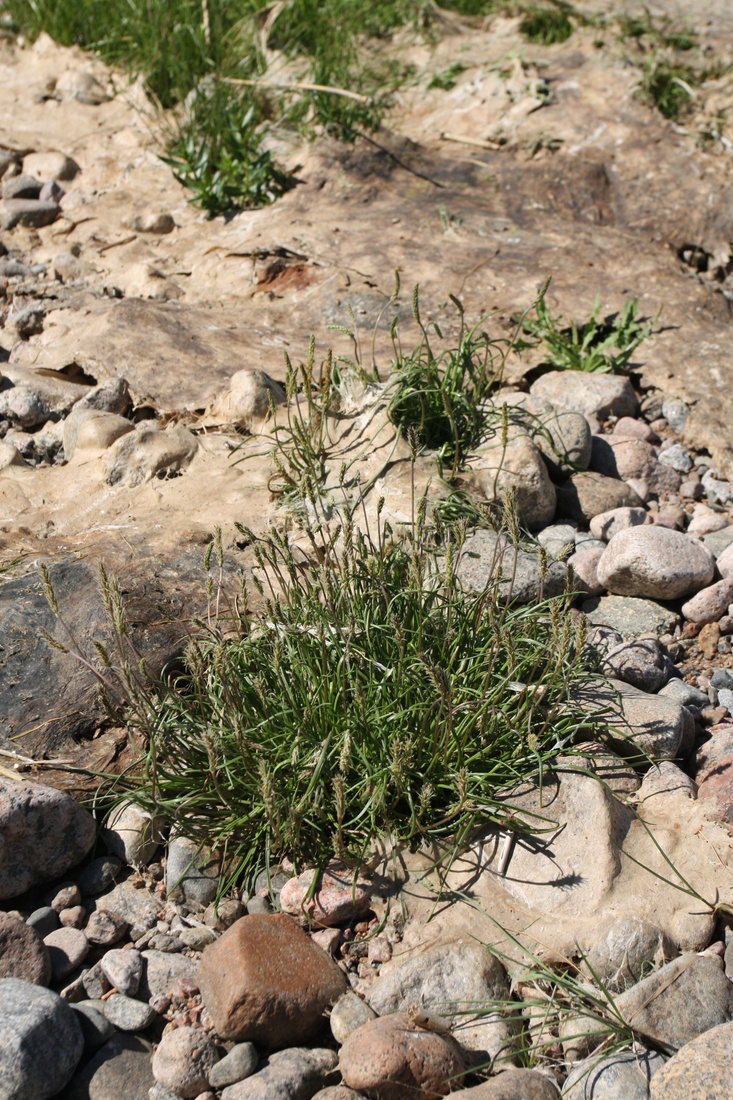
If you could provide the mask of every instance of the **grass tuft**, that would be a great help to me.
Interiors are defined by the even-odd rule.
[[[538,338],[545,346],[547,353],[546,362],[555,369],[605,373],[622,371],[628,367],[632,356],[641,343],[651,335],[654,321],[637,319],[638,299],[627,299],[620,313],[599,320],[601,297],[597,294],[589,320],[580,324],[573,322],[569,327],[561,327],[558,318],[552,315],[546,303],[546,293],[550,283],[548,279],[533,306],[536,318],[526,315],[521,322],[524,332]]]
[[[566,12],[560,8],[552,8],[532,7],[527,9],[520,22],[520,32],[534,44],[545,45],[559,44],[566,41],[572,35],[574,27]]]
[[[529,609],[516,608],[499,596],[500,567],[483,593],[464,592],[459,569],[465,530],[459,525],[437,529],[426,526],[422,505],[411,537],[397,543],[383,522],[371,537],[357,529],[350,512],[343,511],[338,526],[315,523],[296,547],[278,530],[261,539],[246,530],[257,560],[254,581],[266,608],[260,619],[247,612],[242,636],[232,642],[216,629],[190,644],[183,674],[149,706],[149,747],[142,776],[130,783],[130,796],[191,836],[225,849],[237,875],[251,873],[269,859],[287,856],[297,864],[320,864],[332,855],[359,862],[375,838],[386,835],[412,846],[449,836],[464,843],[477,825],[498,824],[517,830],[531,826],[516,817],[506,791],[527,778],[539,779],[548,763],[570,749],[585,718],[572,701],[574,684],[586,675],[568,602],[560,598]]]

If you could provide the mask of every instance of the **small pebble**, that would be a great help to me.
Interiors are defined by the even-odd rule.
[[[51,902],[51,907],[58,913],[65,909],[79,905],[81,902],[81,894],[77,885],[73,884],[64,887],[58,891]]]
[[[693,467],[693,461],[690,455],[680,443],[673,443],[671,446],[662,448],[657,459],[662,464],[670,467],[676,471],[687,474]]]
[[[61,927],[58,913],[50,906],[44,906],[33,911],[27,919],[26,923],[35,929],[42,938]]]
[[[122,864],[119,859],[112,857],[98,857],[91,862],[77,877],[78,886],[83,896],[90,897],[100,894],[112,887],[122,871]]]
[[[143,960],[141,954],[135,949],[114,949],[107,952],[100,961],[99,966],[111,985],[121,993],[133,997],[139,989],[143,968]]]
[[[181,930],[179,934],[179,939],[182,944],[194,950],[202,950],[217,938],[216,934],[209,928],[193,927],[189,927]]]
[[[78,928],[82,927],[86,918],[86,911],[84,907],[80,905],[76,905],[72,907],[63,909],[59,913],[59,920],[64,927]]]
[[[107,946],[118,942],[125,934],[128,928],[128,924],[123,918],[108,910],[97,910],[91,914],[85,930],[88,941],[101,946]]]
[[[103,972],[99,963],[82,975],[82,981],[84,989],[90,999],[99,999],[110,990],[111,985],[107,978]]]

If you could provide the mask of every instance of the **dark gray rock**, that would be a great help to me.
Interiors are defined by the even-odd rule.
[[[32,912],[27,919],[26,923],[36,931],[42,938],[51,932],[57,930],[60,926],[60,921],[57,913],[50,905],[40,907]]]
[[[91,1060],[73,1079],[60,1100],[148,1100],[149,1089],[155,1084],[151,1066],[152,1045],[138,1037],[124,1034],[116,1034],[100,1048]]]
[[[243,1080],[252,1075],[256,1070],[260,1060],[257,1050],[253,1043],[246,1042],[237,1044],[217,1063],[211,1069],[208,1076],[208,1083],[214,1088],[222,1088]]]
[[[0,980],[0,1095],[5,1100],[45,1100],[57,1094],[71,1078],[83,1052],[83,1039],[81,1027],[72,1008],[55,993],[30,983],[11,978]]]
[[[76,875],[76,882],[83,897],[94,897],[109,889],[120,875],[123,869],[120,859],[113,857],[98,857],[93,860]]]
[[[83,1001],[78,1003],[72,1003],[71,1007],[76,1014],[82,1033],[84,1041],[84,1054],[91,1057],[102,1045],[110,1039],[115,1032],[115,1027],[90,1001]]]

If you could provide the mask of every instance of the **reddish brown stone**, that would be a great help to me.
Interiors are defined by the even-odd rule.
[[[341,1048],[339,1064],[344,1082],[347,1086],[375,1100],[402,1100],[409,1095],[418,1095],[425,1100],[443,1097],[460,1084],[460,1077],[465,1071],[465,1064],[456,1044],[436,1032],[411,1026],[405,1013],[396,1013],[367,1022],[349,1035]]]
[[[698,800],[713,799],[722,820],[733,822],[733,722],[723,722],[719,725],[713,726],[708,730],[708,739],[699,746],[695,758],[695,779],[698,785]]]
[[[373,884],[370,880],[354,874],[353,870],[341,864],[332,863],[322,872],[316,892],[309,898],[316,872],[311,869],[290,880],[283,886],[280,896],[280,904],[285,911],[299,918],[304,918],[318,926],[328,927],[346,923],[356,917],[362,917],[369,911]]]
[[[15,978],[47,987],[51,979],[51,962],[48,950],[37,932],[18,918],[5,913],[0,913],[0,978]]]
[[[347,987],[346,978],[334,961],[323,951],[285,914],[252,914],[239,919],[213,944],[206,948],[201,961],[198,978],[204,1002],[219,1035],[225,1039],[248,1040],[273,1048],[292,1046],[314,1038],[325,1025],[324,1011],[333,1005]]]

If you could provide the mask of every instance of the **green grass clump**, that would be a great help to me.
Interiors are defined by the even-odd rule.
[[[560,8],[547,8],[534,7],[527,9],[520,22],[520,32],[533,43],[544,45],[564,43],[573,33],[573,25],[566,12]]]
[[[630,38],[635,39],[643,46],[645,39],[658,47],[664,47],[683,52],[693,49],[698,43],[698,34],[687,25],[681,27],[667,20],[655,22],[647,8],[642,15],[624,13],[618,16],[619,38],[623,41]]]
[[[449,90],[456,86],[458,78],[464,70],[463,64],[459,62],[455,62],[446,69],[432,77],[428,85],[428,89],[434,89]]]
[[[599,320],[601,304],[600,294],[596,296],[590,318],[584,323],[561,327],[559,320],[551,314],[545,298],[549,280],[542,289],[533,307],[536,317],[525,316],[521,322],[524,332],[536,337],[544,344],[547,354],[545,362],[557,369],[604,373],[621,371],[627,368],[636,349],[652,333],[653,321],[637,319],[638,299],[626,300],[620,313]]]
[[[192,192],[192,201],[209,214],[221,214],[247,206],[263,206],[273,201],[294,186],[294,180],[276,164],[270,152],[262,149],[259,136],[253,124],[254,107],[236,99],[221,84],[215,84],[195,98],[188,116],[176,128],[164,160],[172,169],[177,179]]]
[[[245,530],[256,551],[255,583],[266,605],[261,618],[243,612],[243,636],[233,641],[215,631],[189,644],[183,674],[147,708],[149,748],[141,777],[129,781],[131,796],[188,834],[226,851],[235,874],[244,874],[277,857],[288,856],[298,865],[320,863],[332,856],[359,861],[376,838],[387,835],[414,847],[424,839],[465,842],[476,825],[500,824],[518,830],[539,825],[515,818],[507,790],[524,779],[540,779],[547,763],[570,748],[584,717],[572,700],[574,684],[586,674],[577,656],[583,646],[565,600],[558,599],[524,610],[499,597],[500,571],[482,593],[465,592],[458,575],[463,545],[463,528],[427,529],[421,507],[412,537],[396,543],[385,524],[371,538],[357,530],[348,511],[338,527],[315,524],[297,549],[278,531],[262,539]]]
[[[643,99],[657,107],[665,118],[675,120],[684,115],[694,102],[694,87],[700,83],[700,76],[693,68],[654,55],[645,66],[639,93]]]
[[[486,435],[490,424],[497,425],[499,420],[490,402],[490,394],[500,383],[508,342],[495,341],[482,329],[484,318],[469,328],[465,323],[463,307],[458,298],[450,296],[460,316],[460,332],[457,341],[450,341],[439,350],[434,345],[444,337],[437,323],[422,324],[419,305],[419,290],[415,286],[412,300],[413,316],[422,333],[422,339],[409,353],[404,352],[399,341],[396,323],[391,327],[395,353],[390,380],[389,419],[405,435],[412,433],[419,446],[434,451],[441,470],[445,467],[452,479],[464,463],[467,455]]]

